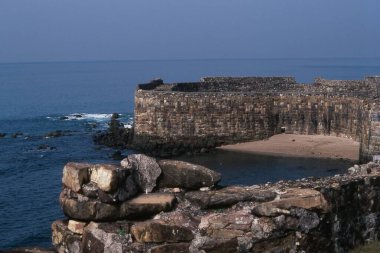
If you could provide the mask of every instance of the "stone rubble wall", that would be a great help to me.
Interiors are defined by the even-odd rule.
[[[250,186],[233,186],[219,187],[220,174],[201,166],[174,160],[158,160],[142,155],[131,155],[119,165],[101,165],[70,163],[65,166],[63,178],[63,191],[60,200],[67,219],[55,221],[52,225],[52,241],[58,253],[105,252],[161,253],[180,252],[184,253],[249,252],[304,252],[309,253],[328,252],[345,253],[350,249],[371,240],[380,240],[380,165],[372,162],[364,165],[349,168],[347,174],[324,178],[312,178]],[[121,199],[116,198],[126,189],[138,189],[134,194]],[[151,192],[144,194],[141,185],[145,188],[150,185],[154,185]],[[120,217],[120,211],[126,215]]]
[[[354,81],[347,81],[316,79],[315,83],[310,85],[297,84],[294,78],[269,77],[241,78],[203,78],[200,83],[170,84],[163,84],[136,90],[135,99],[135,118],[133,146],[142,151],[156,156],[175,155],[189,151],[207,149],[226,144],[265,139],[275,134],[281,133],[283,128],[288,133],[334,135],[350,138],[361,142],[362,147],[360,156],[364,161],[372,159],[373,152],[377,152],[376,136],[370,131],[372,124],[370,113],[374,111],[374,107],[377,103],[377,90],[380,84],[380,77],[369,77],[364,80]]]

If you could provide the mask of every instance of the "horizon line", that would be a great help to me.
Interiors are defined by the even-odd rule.
[[[340,60],[349,59],[380,59],[380,57],[253,57],[251,58],[178,58],[168,59],[170,58],[162,59],[110,59],[88,60],[58,60],[36,61],[18,61],[0,62],[1,65],[10,64],[42,64],[53,63],[51,64],[60,63],[83,63],[120,62],[135,62],[154,61],[158,61],[156,62],[163,61],[208,61],[239,60],[309,60],[314,59],[312,60],[320,59],[318,60],[337,59],[342,59]]]

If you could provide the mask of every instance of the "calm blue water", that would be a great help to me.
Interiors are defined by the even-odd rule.
[[[167,82],[196,81],[203,76],[246,76],[263,75],[267,76],[280,75],[295,76],[299,82],[311,82],[313,78],[318,76],[337,79],[360,79],[367,75],[380,74],[380,59],[320,59],[286,60],[200,60],[178,61],[142,61],[9,64],[0,64],[0,133],[7,133],[6,137],[0,139],[0,249],[25,246],[50,246],[50,225],[53,220],[63,217],[58,202],[58,196],[61,189],[62,168],[67,161],[114,162],[110,156],[114,150],[97,147],[91,142],[91,135],[97,130],[104,128],[109,117],[108,113],[116,112],[123,113],[122,121],[128,123],[133,116],[133,96],[136,84],[148,81],[156,77],[161,77]],[[348,166],[347,162],[296,158],[280,158],[229,153],[218,153],[190,159],[194,162],[206,165],[223,173],[223,184],[255,184],[279,180],[283,178],[292,179],[311,176],[324,176],[340,173]],[[55,130],[64,130],[68,136],[56,138],[43,138],[47,133]],[[63,120],[59,117],[74,113],[86,113],[79,119]],[[21,136],[10,138],[11,133],[22,132]]]

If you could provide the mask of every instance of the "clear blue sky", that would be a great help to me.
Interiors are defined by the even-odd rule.
[[[156,59],[232,58],[294,58],[317,57],[380,57],[380,0],[195,0],[33,0],[0,0],[0,62],[57,61]]]

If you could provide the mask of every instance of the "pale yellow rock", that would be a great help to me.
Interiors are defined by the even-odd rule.
[[[68,229],[73,232],[77,234],[81,234],[82,236],[84,228],[86,225],[86,223],[84,222],[77,221],[73,220],[69,220],[68,225]]]
[[[115,190],[116,190],[118,183],[117,170],[119,169],[117,166],[105,164],[97,164],[91,168],[91,173],[90,180],[95,183],[96,183],[99,188],[100,189],[106,192],[111,192]]]
[[[80,191],[83,184],[89,181],[89,169],[91,165],[87,163],[69,163],[64,166],[63,172],[62,183],[68,188],[76,192]]]

